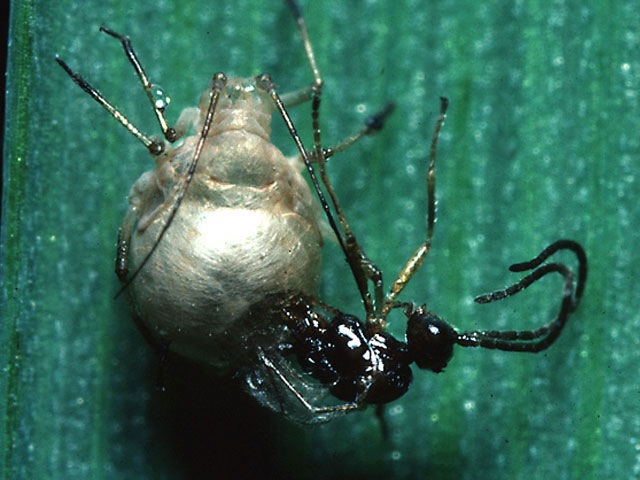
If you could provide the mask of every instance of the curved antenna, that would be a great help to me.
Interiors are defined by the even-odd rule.
[[[565,325],[571,313],[576,310],[582,297],[587,276],[587,259],[583,248],[575,241],[562,239],[551,244],[532,260],[511,265],[508,270],[515,272],[534,270],[518,282],[504,289],[479,296],[474,299],[477,303],[489,303],[500,300],[513,295],[523,290],[548,274],[556,272],[562,275],[564,279],[563,295],[559,311],[555,319],[537,329],[517,331],[470,331],[459,333],[456,340],[457,344],[467,347],[479,347],[509,351],[538,352],[547,348],[557,339]],[[574,290],[574,274],[566,265],[558,263],[549,263],[542,265],[545,260],[560,250],[570,250],[576,255],[579,265],[578,269],[577,284]]]

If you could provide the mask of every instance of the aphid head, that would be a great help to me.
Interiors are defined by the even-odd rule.
[[[266,92],[256,86],[256,79],[252,77],[247,78],[229,77],[221,91],[220,97],[217,110],[228,109],[245,110],[250,111],[253,109],[267,109],[270,114],[274,109],[272,100]],[[200,107],[201,111],[206,112],[213,92],[212,88],[208,88],[201,97],[200,102]]]
[[[204,124],[207,113],[214,94],[218,94],[215,88],[219,88],[219,95],[212,122],[210,135],[214,135],[222,131],[247,131],[268,140],[271,131],[270,126],[271,118],[274,108],[273,102],[267,92],[257,86],[255,78],[240,78],[234,77],[224,78],[224,84],[215,85],[217,73],[212,82],[212,87],[206,90],[201,96],[199,105],[200,113],[200,125]]]
[[[458,335],[454,328],[436,315],[421,307],[410,312],[408,318],[406,337],[410,355],[418,367],[431,370],[437,373],[445,368],[453,353],[453,347],[456,342]]]

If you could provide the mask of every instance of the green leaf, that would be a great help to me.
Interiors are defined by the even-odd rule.
[[[425,304],[460,329],[532,329],[555,315],[561,290],[560,280],[547,279],[513,298],[487,306],[473,304],[472,297],[516,281],[507,265],[530,258],[556,238],[574,238],[586,246],[591,272],[583,302],[554,346],[537,355],[460,348],[444,374],[417,372],[410,393],[386,408],[390,437],[384,440],[372,408],[313,429],[294,426],[263,411],[228,383],[181,365],[169,365],[168,392],[156,392],[157,359],[135,329],[123,300],[112,298],[118,287],[113,268],[116,235],[131,184],[153,164],[142,146],[69,80],[53,59],[57,53],[83,75],[145,132],[158,133],[143,92],[116,40],[97,32],[102,23],[129,35],[150,77],[171,94],[170,121],[176,120],[182,108],[194,105],[215,71],[243,77],[269,71],[284,92],[310,83],[311,77],[293,19],[282,3],[251,0],[216,2],[30,1],[12,2],[3,175],[0,418],[0,470],[5,479],[58,478],[209,478],[214,475],[241,478],[484,478],[501,479],[634,478],[640,475],[639,364],[640,296],[636,294],[640,213],[638,177],[639,7],[633,2],[558,2],[542,6],[518,2],[302,2],[323,79],[322,125],[325,142],[333,143],[358,129],[365,117],[393,99],[397,108],[383,132],[329,161],[330,174],[354,231],[389,283],[425,235],[425,167],[440,94],[448,97],[451,105],[439,144],[437,174],[438,217],[432,251],[401,299]],[[357,291],[335,244],[327,246],[321,299],[353,314],[363,314]],[[296,152],[279,119],[274,119],[274,141],[287,155]],[[311,141],[309,105],[292,112],[306,143]],[[390,331],[402,338],[403,316],[391,317]]]

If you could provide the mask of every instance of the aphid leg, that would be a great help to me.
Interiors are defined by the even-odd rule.
[[[350,265],[360,265],[360,269],[352,269],[365,304],[368,322],[374,331],[379,331],[385,328],[386,317],[391,309],[397,306],[396,298],[407,284],[423,262],[430,249],[435,219],[435,171],[436,149],[439,133],[445,118],[448,102],[446,98],[441,98],[441,110],[435,126],[430,149],[430,159],[426,177],[428,196],[428,205],[427,235],[425,240],[409,259],[392,285],[385,301],[382,301],[383,292],[382,277],[378,268],[370,261],[357,241],[340,206],[324,167],[324,160],[326,151],[322,150],[319,138],[318,111],[319,98],[314,100],[314,108],[315,156],[319,158],[319,167],[322,180],[332,200],[333,205],[345,233],[347,249],[345,253]],[[376,117],[372,117],[370,128],[381,128],[381,123],[392,108],[391,104]],[[367,286],[367,280],[373,281],[374,299],[372,303]]]
[[[153,92],[154,85],[150,82],[148,77],[134,51],[129,38],[119,34],[104,26],[100,26],[100,31],[109,35],[119,40],[122,45],[126,55],[133,67],[145,91],[155,113],[163,134],[167,141],[172,143],[177,140],[176,131],[168,126],[164,113],[166,106],[164,99],[159,99]]]
[[[81,76],[72,70],[63,60],[56,56],[55,59],[75,83],[105,109],[124,127],[145,146],[152,155],[160,155],[164,150],[164,143],[153,139],[143,133],[134,125],[95,88]]]
[[[166,140],[172,142],[183,136],[198,116],[197,109],[185,109],[180,116],[175,128],[169,128],[164,113],[167,102],[163,99],[157,98],[154,93],[155,86],[151,83],[134,51],[129,39],[103,26],[99,30],[121,41],[126,55],[133,67],[148,97]],[[153,139],[143,133],[134,125],[97,90],[81,76],[72,70],[63,60],[56,56],[56,61],[60,65],[76,84],[104,108],[122,125],[133,135],[142,142],[152,155],[157,156],[163,153],[165,148],[164,142]],[[124,285],[116,295],[117,296],[130,284],[156,248],[157,242],[131,277],[127,279],[128,271],[128,257],[130,238],[137,218],[128,218],[124,223],[118,235],[116,262],[116,273]],[[212,100],[210,104],[210,115],[205,123],[201,137],[189,170],[181,186],[167,223],[159,235],[158,242],[172,221],[193,174],[206,136],[205,130],[208,132],[218,96],[212,94]]]
[[[123,285],[116,295],[119,296],[133,281],[154,253],[166,231],[170,228],[184,197],[194,174],[205,142],[209,132],[220,94],[226,84],[227,78],[223,73],[215,73],[212,79],[211,98],[200,135],[196,145],[192,159],[188,169],[179,186],[176,194],[172,201],[172,208],[170,213],[153,246],[142,260],[133,273]]]
[[[320,96],[323,81],[317,65],[302,12],[299,6],[295,0],[285,0],[295,18],[298,25],[300,34],[306,51],[308,60],[314,76],[314,83],[310,86],[304,87],[295,91],[286,93],[281,95],[281,100],[285,107],[291,107],[303,103],[312,99],[315,94]],[[390,101],[381,111],[376,113],[367,119],[365,123],[365,127],[355,134],[345,139],[338,144],[324,150],[324,159],[328,158],[348,148],[361,138],[382,129],[385,119],[394,110],[394,104]]]
[[[363,137],[374,134],[381,130],[383,127],[387,117],[392,113],[395,107],[394,102],[389,102],[383,109],[375,113],[366,119],[364,127],[354,134],[344,139],[337,144],[323,149],[323,156],[325,160],[349,148]]]
[[[130,206],[118,232],[115,271],[121,282],[126,282],[129,270],[129,255],[131,239],[134,231],[141,231],[148,227],[161,211],[167,210],[166,201],[162,204],[163,193],[158,186],[155,176],[150,172],[146,172],[135,182],[130,191],[129,200]],[[157,162],[159,165],[162,160],[164,156],[159,156]],[[149,212],[141,217],[139,212]]]
[[[295,0],[284,0],[294,17],[298,26],[299,31],[311,69],[313,74],[314,80],[312,84],[294,91],[285,93],[281,95],[281,101],[287,107],[298,105],[311,100],[313,93],[317,91],[321,88],[323,81],[317,65],[303,15],[299,6]]]
[[[322,84],[322,79],[315,58],[300,7],[294,0],[285,0],[296,19],[315,81],[311,89],[311,95],[313,102],[313,112],[315,144],[314,152],[311,156],[306,152],[301,151],[302,156],[331,227],[334,231],[349,264],[364,302],[367,320],[371,324],[375,323],[378,311],[381,307],[383,295],[381,271],[367,257],[355,238],[341,209],[324,169],[324,160],[338,151],[348,147],[364,135],[381,128],[383,120],[393,107],[390,105],[378,115],[374,116],[363,132],[347,139],[331,149],[324,150],[320,144],[318,120],[318,116]],[[340,232],[318,183],[309,159],[319,162],[321,177],[343,229],[344,235]],[[305,88],[286,96],[280,101],[282,108],[278,107],[282,114],[285,105],[289,105],[306,100],[308,93]],[[373,299],[368,287],[368,279],[373,283]],[[301,142],[297,141],[298,148],[302,148]],[[294,135],[295,129],[289,128],[290,132]],[[292,126],[290,121],[285,120],[287,124]]]
[[[343,229],[345,238],[341,245],[346,245],[346,250],[343,246],[344,253],[350,266],[364,303],[367,321],[376,331],[385,328],[380,322],[379,310],[382,305],[383,289],[382,272],[367,256],[357,240],[343,211],[326,171],[326,159],[331,156],[348,148],[365,136],[381,130],[388,115],[394,110],[395,106],[391,101],[384,108],[367,119],[363,128],[355,134],[345,139],[333,147],[323,148],[320,136],[319,116],[320,98],[320,91],[314,93],[312,108],[312,127],[314,134],[314,148],[312,159],[318,163],[321,179],[328,193],[337,216]],[[372,300],[367,281],[373,282],[374,295]]]
[[[396,298],[408,283],[422,264],[430,250],[432,241],[436,212],[435,185],[436,178],[435,171],[437,144],[441,128],[444,122],[448,105],[448,101],[445,97],[441,97],[441,101],[440,112],[435,125],[430,147],[429,162],[426,177],[427,195],[427,231],[426,238],[413,254],[408,260],[391,286],[382,309],[382,318],[384,319],[392,308],[398,305]]]
[[[482,295],[475,298],[476,303],[488,303],[506,298],[521,291],[548,274],[556,272],[563,276],[564,282],[562,299],[559,311],[555,319],[539,328],[534,330],[514,331],[472,331],[459,333],[456,343],[465,346],[478,346],[486,348],[510,351],[538,352],[550,346],[560,334],[570,315],[577,307],[581,299],[587,277],[587,260],[585,252],[579,244],[571,240],[558,240],[546,248],[536,257],[530,261],[511,265],[509,269],[515,272],[533,270],[530,274],[505,289]],[[579,266],[578,270],[577,283],[574,289],[574,274],[566,265],[554,262],[540,265],[548,258],[560,250],[570,250],[577,256]]]
[[[305,21],[299,6],[295,0],[285,0],[296,20],[309,62],[314,78],[314,91],[321,88],[323,82],[318,68],[315,59],[312,46],[308,34]],[[301,89],[298,93],[294,92],[289,95],[300,95],[300,91],[304,93],[305,89]],[[287,105],[291,106],[291,103],[284,103]],[[287,99],[294,102],[293,98]]]

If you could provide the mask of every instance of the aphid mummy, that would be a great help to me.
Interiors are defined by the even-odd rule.
[[[185,109],[173,129],[165,122],[164,106],[156,102],[152,86],[128,39],[102,26],[102,31],[120,40],[150,100],[166,141],[154,140],[139,131],[92,86],[57,58],[70,77],[145,145],[155,160],[156,168],[143,174],[131,189],[128,210],[118,236],[116,271],[133,306],[137,322],[152,344],[237,376],[250,394],[266,406],[294,420],[307,423],[322,422],[369,404],[383,405],[405,394],[412,380],[411,364],[439,373],[452,356],[454,344],[526,352],[538,352],[553,344],[581,300],[587,275],[587,258],[581,246],[572,240],[556,240],[532,260],[510,266],[513,272],[531,272],[508,288],[475,298],[478,303],[489,303],[516,294],[552,272],[564,278],[559,311],[554,319],[533,331],[459,331],[424,307],[396,300],[421,265],[431,248],[435,217],[435,172],[436,146],[448,103],[443,97],[431,143],[427,174],[427,234],[385,294],[381,273],[360,246],[342,210],[325,169],[325,159],[346,148],[365,135],[379,130],[393,107],[389,105],[366,121],[364,129],[330,149],[322,146],[318,121],[322,83],[299,6],[292,0],[286,0],[297,21],[314,78],[312,85],[280,97],[268,74],[240,80],[216,73],[196,108]],[[344,254],[364,304],[365,322],[318,300],[323,213]],[[285,108],[312,99],[314,146],[306,150]],[[270,140],[270,120],[276,110],[283,119],[300,154],[288,159]],[[407,318],[406,340],[398,340],[385,331],[387,314],[399,307]],[[579,261],[577,280],[565,264],[545,261],[562,249],[574,253]],[[311,191],[301,172],[305,168],[313,187]]]
[[[173,351],[221,369],[228,369],[243,352],[231,339],[239,339],[251,329],[262,330],[270,320],[266,315],[249,317],[249,308],[270,295],[284,293],[316,296],[319,273],[322,239],[318,223],[320,212],[300,171],[303,166],[298,158],[288,159],[269,141],[269,124],[274,105],[266,93],[255,86],[255,79],[229,79],[221,91],[211,128],[198,159],[197,167],[181,202],[179,212],[159,242],[160,233],[168,221],[187,170],[192,161],[199,135],[188,137],[177,148],[169,147],[157,159],[157,168],[144,174],[134,185],[130,195],[130,206],[122,227],[121,238],[129,239],[130,271],[136,271],[157,241],[156,250],[128,288],[140,319],[152,319],[153,336],[169,339]],[[211,94],[209,89],[203,95],[195,122],[196,131],[201,131]]]

